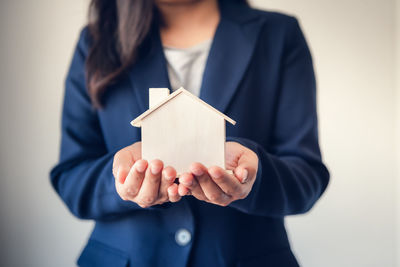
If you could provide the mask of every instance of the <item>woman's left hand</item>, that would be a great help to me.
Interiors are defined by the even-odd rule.
[[[178,191],[180,196],[188,195],[192,195],[198,199],[221,206],[226,206],[236,200],[246,198],[250,192],[254,184],[258,168],[258,157],[256,153],[244,146],[236,142],[227,142],[225,148],[226,170],[232,170],[232,174],[219,167],[215,166],[208,169],[200,163],[193,163],[190,168],[191,173],[185,173],[180,176]]]

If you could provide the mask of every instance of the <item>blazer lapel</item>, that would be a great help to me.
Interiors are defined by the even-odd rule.
[[[150,107],[148,106],[149,100],[149,88],[170,88],[166,61],[163,50],[158,28],[153,27],[149,42],[150,43],[145,44],[147,51],[140,50],[142,54],[139,56],[138,61],[134,64],[129,72],[130,80],[131,81],[136,98],[142,113]]]
[[[244,75],[252,56],[262,24],[257,14],[247,7],[232,3],[230,0],[220,0],[221,20],[216,31],[204,71],[200,95],[200,98],[222,112],[225,112],[239,85]],[[170,88],[170,82],[168,76],[167,65],[163,50],[158,27],[153,27],[148,43],[144,45],[148,50],[142,53],[129,72],[129,75],[138,104],[142,113],[148,109],[148,88],[155,87],[159,87]]]
[[[252,56],[262,24],[258,16],[247,7],[242,6],[238,6],[228,1],[222,1],[220,6],[221,12],[221,20],[214,37],[207,61],[203,77],[200,98],[222,112],[225,112],[239,85],[246,71]]]

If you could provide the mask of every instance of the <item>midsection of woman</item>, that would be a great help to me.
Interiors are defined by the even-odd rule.
[[[114,254],[120,255],[124,259],[129,259],[130,266],[227,266],[235,266],[257,260],[260,267],[273,263],[278,264],[273,266],[297,266],[289,245],[285,231],[282,218],[275,218],[250,216],[231,208],[223,208],[206,202],[193,204],[193,199],[186,199],[174,205],[169,205],[156,212],[139,211],[128,216],[119,218],[115,220],[97,222],[89,243],[107,244],[106,248],[112,247],[115,251],[98,248],[86,250],[81,257],[81,262],[87,261],[92,262],[93,258],[87,259],[89,253],[94,250],[100,260]],[[191,239],[186,245],[178,244],[176,235],[184,228],[191,233]]]
[[[78,265],[86,266],[298,266],[290,250],[283,222],[284,216],[309,211],[328,185],[329,174],[322,161],[318,144],[315,82],[311,57],[305,40],[296,19],[282,14],[255,10],[234,1],[161,1],[157,4],[164,19],[162,24],[153,25],[134,62],[105,92],[101,109],[94,109],[86,86],[85,65],[92,40],[87,28],[83,29],[67,78],[62,127],[63,131],[60,162],[51,172],[52,184],[71,210],[77,217],[96,220],[96,225],[89,242],[79,260]],[[114,156],[119,150],[141,140],[140,129],[131,127],[129,122],[148,108],[148,87],[171,87],[163,47],[168,46],[185,49],[211,38],[212,42],[204,70],[199,97],[237,121],[237,126],[226,125],[227,141],[238,143],[254,152],[259,162],[251,190],[243,198],[221,205],[205,202],[197,196],[185,196],[175,203],[168,202],[143,208],[136,203],[122,200],[115,187],[115,181],[112,175]],[[215,5],[208,13],[198,9],[190,13],[191,5]],[[202,24],[191,23],[204,19],[206,14],[211,18]],[[179,184],[182,190],[196,190]]]

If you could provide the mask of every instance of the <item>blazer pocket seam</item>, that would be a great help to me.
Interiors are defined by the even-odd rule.
[[[117,260],[115,261],[119,262],[118,266],[128,266],[130,261],[128,254],[116,248],[110,246],[100,241],[93,239],[89,239],[87,243],[77,261],[78,266],[98,266],[99,260],[104,260],[106,261],[110,259]]]
[[[88,244],[90,243],[96,247],[106,250],[106,251],[111,253],[120,255],[122,257],[129,258],[129,255],[127,254],[123,251],[116,248],[114,248],[100,241],[93,239],[89,239]]]

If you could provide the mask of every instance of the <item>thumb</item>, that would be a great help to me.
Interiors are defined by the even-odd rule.
[[[258,166],[258,158],[256,154],[252,151],[246,151],[246,152],[242,154],[238,161],[238,165],[235,169],[234,171],[235,175],[239,180],[242,183],[246,183],[249,179],[253,179],[256,177]]]
[[[249,175],[249,173],[247,169],[242,166],[237,166],[239,167],[235,168],[234,173],[236,177],[242,184],[247,182]]]
[[[117,180],[119,183],[123,184],[125,181],[127,176],[128,176],[130,169],[128,166],[124,166],[122,165],[118,167],[116,175],[114,176]]]
[[[116,153],[114,157],[113,168],[113,175],[116,180],[120,183],[123,184],[134,162],[134,161],[130,152],[125,150],[121,150]]]

